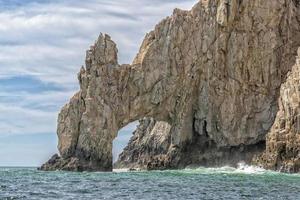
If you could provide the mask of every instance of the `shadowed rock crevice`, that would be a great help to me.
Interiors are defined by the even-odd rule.
[[[280,94],[280,87],[294,63],[297,49],[300,45],[299,16],[298,2],[291,0],[278,1],[270,0],[201,0],[189,11],[175,9],[173,15],[164,19],[146,36],[136,57],[131,65],[118,65],[116,45],[108,35],[100,35],[95,44],[87,51],[85,67],[81,69],[79,75],[80,90],[61,111],[58,120],[59,149],[61,156],[57,162],[79,163],[66,170],[112,171],[112,143],[119,129],[136,120],[142,119],[139,127],[128,146],[120,157],[117,166],[125,167],[129,166],[150,169],[180,168],[192,165],[218,166],[224,164],[234,165],[241,160],[249,162],[253,156],[263,150],[265,138],[273,124],[278,110],[277,100]],[[41,169],[53,169],[46,164]]]
[[[196,167],[203,166],[208,167],[215,166],[213,167],[229,166],[236,167],[238,163],[242,161],[247,163],[251,163],[253,156],[261,153],[266,147],[265,141],[263,140],[255,144],[246,145],[242,144],[235,146],[220,147],[207,135],[201,135],[197,132],[194,132],[193,139],[179,146],[173,145],[171,143],[171,134],[168,123],[162,122],[158,122],[152,119],[147,118],[140,121],[140,125],[129,142],[128,146],[124,150],[117,161],[114,166],[116,168],[126,168],[135,169],[135,168],[151,170],[156,169],[180,169],[188,167]]]

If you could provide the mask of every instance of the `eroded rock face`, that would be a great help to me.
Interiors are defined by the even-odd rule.
[[[188,167],[197,167],[201,166],[208,167],[215,166],[213,167],[230,166],[237,167],[237,164],[242,161],[248,163],[252,161],[254,155],[260,154],[265,148],[265,142],[262,141],[252,145],[247,145],[241,144],[237,146],[232,146],[220,147],[206,135],[195,134],[192,140],[180,146],[171,145],[171,139],[172,133],[169,128],[171,126],[165,122],[158,122],[152,119],[146,118],[148,119],[141,120],[138,128],[135,132],[128,145],[120,155],[118,160],[114,165],[115,168],[143,169],[149,170],[180,169]]]
[[[58,123],[59,151],[62,157],[58,162],[75,159],[81,165],[78,169],[108,171],[112,170],[112,141],[117,135],[117,131],[129,123],[144,118],[154,118],[143,120],[129,146],[121,156],[118,165],[123,166],[130,165],[147,169],[176,168],[201,164],[209,166],[225,163],[234,164],[241,160],[251,161],[253,155],[264,150],[265,136],[273,124],[277,111],[277,101],[280,85],[285,81],[286,75],[295,61],[296,50],[300,43],[299,19],[300,13],[297,1],[291,0],[201,0],[189,12],[175,9],[173,15],[165,19],[156,26],[154,31],[147,34],[136,57],[131,65],[118,65],[116,45],[108,35],[100,35],[96,43],[87,52],[85,68],[82,68],[78,76],[81,89],[62,110],[59,116]],[[130,152],[135,149],[135,154]]]
[[[276,117],[275,121],[267,137],[267,142],[266,151],[259,157],[255,160],[256,164],[259,164],[266,168],[276,170],[287,172],[300,172],[300,47],[298,53],[298,57],[295,65],[292,70],[288,75],[287,81],[281,86],[279,102],[279,110]]]
[[[171,136],[171,126],[167,122],[157,121],[151,118],[145,118],[140,120],[140,124],[135,132],[128,145],[120,155],[118,160],[113,167],[118,168],[129,168],[154,169],[165,169],[170,168],[170,155],[168,155],[169,150],[170,146]]]

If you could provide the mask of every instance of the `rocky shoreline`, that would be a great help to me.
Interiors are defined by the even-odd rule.
[[[300,7],[298,0],[201,0],[189,11],[175,9],[173,15],[162,20],[145,38],[137,55],[132,64],[119,65],[116,45],[108,35],[101,34],[96,42],[86,53],[86,61],[78,75],[80,90],[61,110],[58,119],[59,156],[55,154],[40,170],[99,171],[112,171],[112,143],[120,129],[133,121],[140,120],[140,125],[114,167],[138,168],[151,170],[158,169],[176,169],[191,166],[206,166],[210,167],[227,165],[234,166],[241,161],[257,164],[265,168],[287,172],[300,172],[300,136],[298,124],[300,103],[299,88],[299,60],[296,53],[300,45]]]

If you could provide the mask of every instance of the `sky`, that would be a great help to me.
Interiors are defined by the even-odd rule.
[[[78,0],[0,0],[0,166],[39,166],[53,154],[57,152],[56,122],[58,113],[60,109],[78,89],[77,72],[84,63],[85,52],[94,42],[100,33],[108,33],[117,44],[119,51],[119,63],[131,63],[139,48],[146,33],[152,30],[161,19],[171,14],[174,8],[190,9],[198,0]],[[119,136],[114,142],[114,158],[124,148],[137,125],[136,121],[119,131]]]

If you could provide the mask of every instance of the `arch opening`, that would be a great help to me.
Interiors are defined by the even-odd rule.
[[[126,126],[119,131],[117,137],[113,142],[113,170],[128,169],[132,170],[145,169],[154,169],[157,165],[161,166],[161,169],[168,168],[170,160],[167,155],[169,151],[171,143],[171,126],[168,122],[164,121],[157,121],[156,119],[149,117],[145,117]]]
[[[119,155],[123,152],[124,148],[128,145],[129,142],[131,137],[132,137],[134,132],[139,124],[139,121],[135,121],[128,124],[118,131],[117,136],[113,141],[113,147],[112,151],[113,157],[113,165],[118,159]]]

